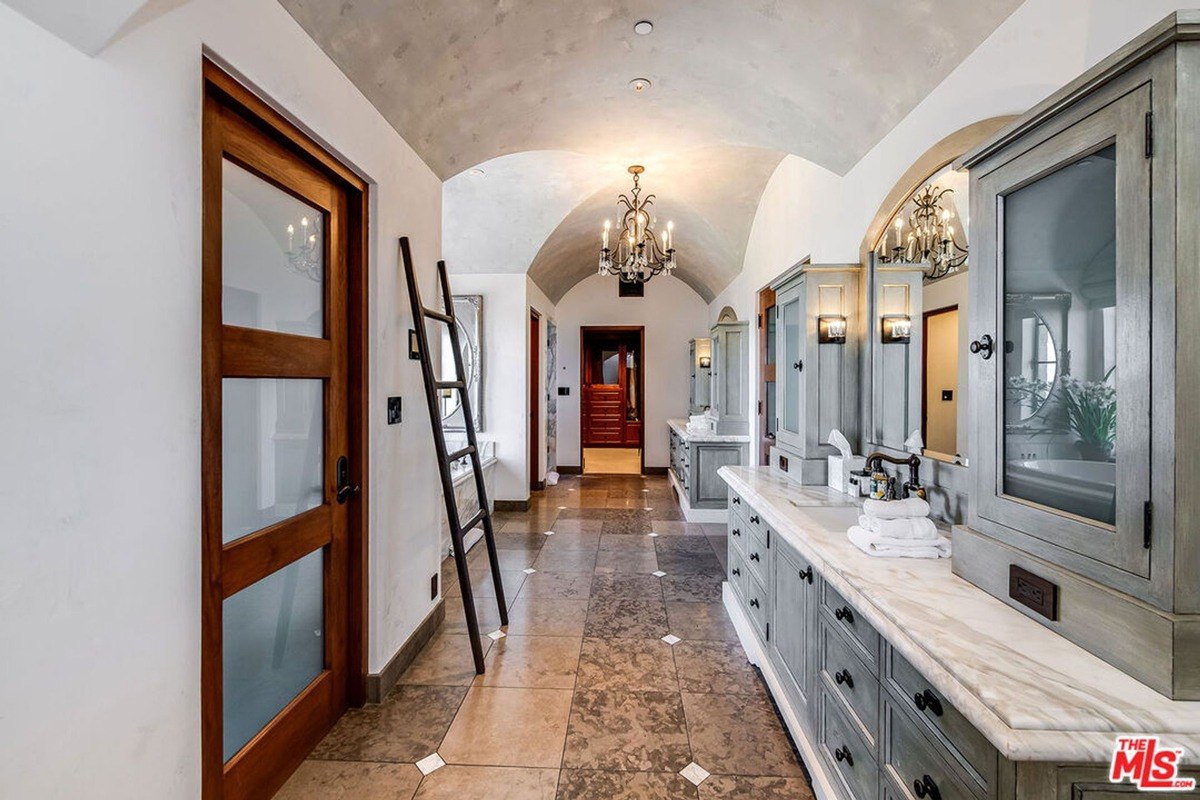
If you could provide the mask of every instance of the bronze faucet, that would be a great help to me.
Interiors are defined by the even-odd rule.
[[[865,464],[865,471],[871,473],[881,469],[881,462],[886,462],[900,466],[907,465],[909,469],[909,480],[902,485],[902,498],[908,498],[911,493],[922,499],[926,499],[926,489],[920,484],[919,473],[920,458],[914,454],[905,459],[897,458],[881,452],[874,452],[867,456]]]

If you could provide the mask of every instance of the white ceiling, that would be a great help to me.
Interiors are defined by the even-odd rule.
[[[594,269],[599,226],[605,215],[615,215],[615,192],[628,188],[627,164],[646,164],[644,183],[679,226],[680,276],[710,299],[740,270],[751,219],[766,180],[784,154],[795,154],[838,173],[845,172],[1017,7],[1022,0],[652,0],[437,0],[279,0],[437,173],[446,179],[444,255],[455,270],[508,272],[527,269],[553,300]],[[632,77],[648,77],[654,86],[640,95],[627,86]],[[650,36],[634,35],[633,24],[644,17],[656,25]],[[481,179],[464,172],[479,164],[487,174]]]

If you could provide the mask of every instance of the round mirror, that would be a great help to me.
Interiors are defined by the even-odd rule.
[[[1007,375],[1006,400],[1008,407],[1006,419],[1022,422],[1037,416],[1045,406],[1052,392],[1059,372],[1057,345],[1050,328],[1040,314],[1025,305],[1011,305],[1006,308],[1005,375]]]
[[[464,324],[461,318],[456,318],[456,325],[461,346],[465,384],[468,392],[477,380],[476,357],[476,350],[471,333]],[[455,374],[455,366],[451,339],[448,329],[442,325],[442,362],[440,374],[443,380],[450,380]],[[441,389],[439,400],[443,420],[447,420],[461,410],[461,392],[455,389]]]

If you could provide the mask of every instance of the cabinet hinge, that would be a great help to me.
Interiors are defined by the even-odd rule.
[[[1143,544],[1145,549],[1151,549],[1152,534],[1153,512],[1152,502],[1148,500],[1144,503],[1143,517],[1144,533],[1144,539]]]
[[[762,408],[762,401],[760,400],[757,404],[757,412],[760,416],[763,413]]]
[[[1148,159],[1153,157],[1154,147],[1154,139],[1153,116],[1152,112],[1146,112],[1145,117],[1145,157]]]
[[[763,324],[763,316],[761,313],[757,315],[757,328],[762,330]]]
[[[766,623],[766,641],[770,641],[770,622]]]

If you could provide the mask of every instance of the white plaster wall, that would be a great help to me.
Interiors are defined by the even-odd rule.
[[[548,335],[548,326],[551,321],[555,321],[556,307],[534,281],[527,277],[527,305],[541,315],[537,347],[540,357],[538,372],[539,389],[541,399],[538,419],[539,453],[537,471],[538,480],[544,480],[547,472],[547,449],[546,444],[548,412],[547,359]]]
[[[793,155],[781,162],[764,191],[752,226],[742,272],[709,304],[709,318],[713,321],[725,305],[731,305],[741,318],[753,318],[758,291],[807,254],[818,264],[857,263],[861,242],[881,203],[900,177],[927,149],[946,136],[974,122],[1000,115],[1021,113],[1174,10],[1191,6],[1171,0],[1027,0],[881,141],[842,178]],[[757,359],[751,359],[751,408],[758,401]]]
[[[557,304],[559,386],[570,386],[570,396],[558,397],[558,464],[579,466],[580,462],[580,327],[587,325],[645,325],[645,465],[651,467],[669,466],[669,439],[666,419],[687,416],[690,369],[688,355],[688,340],[709,335],[706,304],[696,292],[676,277],[660,276],[646,284],[645,298],[618,298],[616,278],[594,275],[574,286]]]
[[[4,377],[0,422],[0,734],[0,795],[16,798],[193,798],[199,796],[200,488],[200,223],[201,51],[207,44],[373,180],[371,225],[370,390],[371,414],[370,667],[377,671],[429,611],[428,576],[438,570],[437,487],[416,365],[406,357],[407,300],[400,286],[395,239],[411,234],[428,292],[440,246],[440,183],[275,0],[193,0],[164,5],[92,59],[0,4],[0,168],[0,238],[5,243],[0,276],[0,370]],[[404,395],[404,424],[384,427],[384,397]]]

